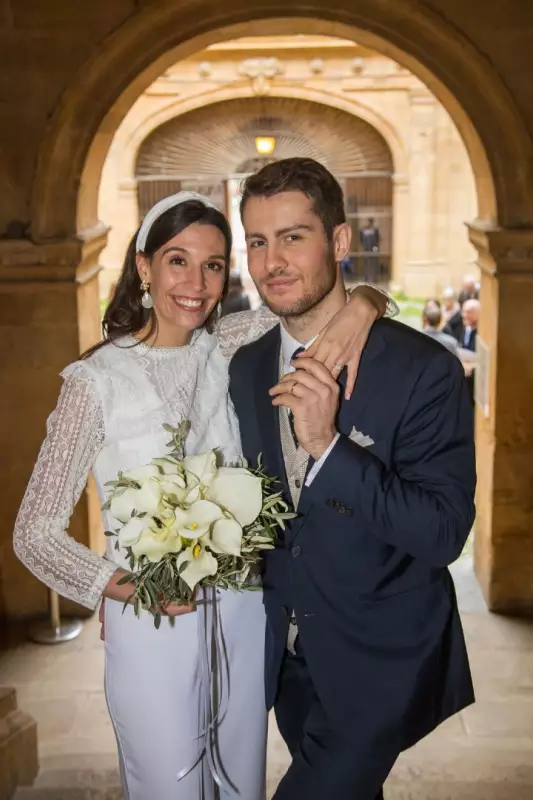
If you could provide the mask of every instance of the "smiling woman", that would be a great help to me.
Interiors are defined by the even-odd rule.
[[[205,324],[209,331],[213,330],[217,306],[226,294],[229,274],[228,268],[232,243],[231,229],[224,215],[198,195],[183,192],[164,199],[155,205],[146,216],[140,228],[129,244],[121,275],[103,319],[104,340],[88,350],[83,357],[88,357],[106,344],[126,335],[133,335],[141,342],[162,347],[182,346],[189,342],[194,330]],[[148,293],[149,303],[142,303]]]

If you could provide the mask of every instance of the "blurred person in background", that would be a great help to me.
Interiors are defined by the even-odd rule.
[[[457,299],[457,295],[455,291],[452,287],[447,287],[443,290],[441,307],[442,313],[443,325],[445,332],[453,336],[458,340],[460,334],[462,330],[462,324],[461,307]]]
[[[228,287],[228,294],[223,300],[221,306],[221,317],[234,313],[242,311],[247,311],[251,309],[250,300],[248,295],[244,289],[240,274],[237,270],[232,269],[230,272]]]
[[[475,299],[470,299],[465,301],[462,307],[462,312],[463,330],[462,335],[459,341],[460,346],[465,349],[474,352],[476,351],[477,327],[479,318],[480,306],[479,300]]]
[[[458,301],[461,307],[468,300],[472,299],[479,300],[479,285],[474,276],[470,275],[466,275],[463,279],[462,289],[459,294]]]
[[[475,378],[477,330],[480,308],[480,302],[476,299],[469,299],[463,304],[462,309],[463,330],[459,342],[459,356],[462,361],[465,371],[467,384],[472,402],[474,404],[474,382]]]
[[[435,300],[428,300],[423,310],[422,317],[422,327],[424,333],[437,341],[456,356],[458,355],[458,344],[456,339],[451,335],[446,333],[441,330],[442,318],[442,310],[439,302]]]

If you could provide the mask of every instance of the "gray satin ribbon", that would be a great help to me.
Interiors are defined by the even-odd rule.
[[[229,664],[222,637],[220,610],[215,587],[201,588],[201,596],[197,604],[200,671],[201,714],[201,731],[196,739],[203,739],[197,758],[192,765],[181,770],[176,777],[179,782],[193,770],[205,756],[211,776],[221,792],[230,797],[239,797],[239,792],[231,782],[224,769],[219,752],[217,730],[226,715],[228,706],[230,682]]]

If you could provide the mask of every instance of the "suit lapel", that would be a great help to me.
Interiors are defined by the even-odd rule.
[[[363,352],[354,389],[349,400],[344,399],[347,375],[345,369],[338,380],[341,385],[341,397],[337,422],[337,429],[342,433],[349,435],[354,424],[359,427],[358,423],[363,419],[367,407],[373,400],[382,376],[380,370],[375,369],[373,362],[383,351],[385,344],[381,325],[378,321],[373,327],[370,333],[368,341]]]
[[[284,484],[285,492],[289,491],[280,437],[279,418],[279,411],[277,407],[273,406],[269,391],[279,380],[279,358],[281,343],[281,339],[278,326],[277,326],[265,336],[265,347],[261,356],[258,360],[254,383],[255,409],[259,425],[263,457],[263,462],[269,474],[278,478]]]

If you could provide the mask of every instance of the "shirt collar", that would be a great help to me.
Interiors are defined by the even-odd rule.
[[[281,338],[281,349],[284,368],[284,373],[291,371],[295,368],[291,366],[291,362],[293,354],[297,349],[303,347],[306,349],[314,342],[317,336],[314,337],[306,343],[303,343],[294,338],[284,327],[283,323],[280,324]]]

